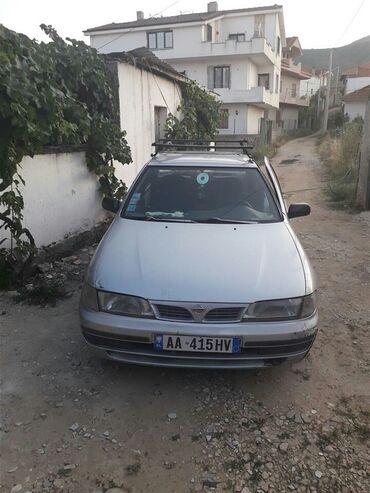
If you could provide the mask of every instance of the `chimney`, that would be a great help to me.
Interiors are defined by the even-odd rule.
[[[138,11],[136,12],[137,20],[143,20],[144,18],[144,12],[142,11]]]
[[[217,1],[211,1],[213,2],[209,2],[207,6],[207,11],[210,12],[217,12],[218,10],[218,5]]]

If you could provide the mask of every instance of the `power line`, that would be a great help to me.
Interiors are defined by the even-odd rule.
[[[125,35],[133,31],[137,26],[135,26],[129,30],[124,32],[119,35],[101,46],[97,48],[98,51],[105,47],[106,46],[119,39]],[[153,19],[164,12],[169,9],[175,5],[180,2],[180,0],[176,0],[168,6],[159,12],[149,17],[148,18],[147,20]]]
[[[153,72],[147,60],[145,60],[147,65],[148,69],[152,75],[159,91],[164,101],[169,112],[171,112],[170,108],[159,85],[154,73]]]
[[[337,44],[339,43],[346,33],[352,24],[359,13],[364,4],[365,4],[366,0],[362,0],[358,8],[345,29],[342,34],[338,39],[336,43]]]

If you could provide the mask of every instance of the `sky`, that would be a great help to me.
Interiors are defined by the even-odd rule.
[[[0,23],[13,30],[23,33],[32,38],[45,41],[46,39],[38,26],[42,23],[53,25],[61,36],[82,39],[88,43],[88,38],[82,34],[85,29],[112,22],[132,21],[136,19],[136,10],[143,10],[146,18],[162,12],[163,16],[184,13],[207,11],[207,0],[158,0],[154,2],[149,0],[139,0],[135,2],[123,0],[0,0]],[[277,3],[283,4],[286,33],[287,36],[299,36],[302,48],[322,48],[342,46],[370,34],[370,0],[283,0]],[[218,0],[219,9],[228,9],[272,5],[275,0]]]

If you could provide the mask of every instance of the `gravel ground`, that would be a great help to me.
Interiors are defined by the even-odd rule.
[[[69,296],[52,307],[38,307],[15,303],[11,293],[0,295],[1,361],[1,413],[0,424],[1,446],[0,492],[93,492],[170,493],[218,491],[246,493],[289,492],[368,492],[370,467],[369,433],[370,399],[369,377],[370,363],[368,337],[370,326],[370,222],[368,213],[351,214],[328,207],[323,194],[324,176],[316,154],[314,139],[307,138],[287,142],[273,161],[289,201],[308,201],[314,209],[311,216],[294,220],[293,224],[313,262],[319,278],[320,294],[320,331],[310,355],[303,362],[259,371],[202,371],[158,369],[117,365],[99,360],[87,350],[79,332],[77,307],[82,278],[95,247],[84,248],[74,256],[44,267],[45,275],[66,281]]]

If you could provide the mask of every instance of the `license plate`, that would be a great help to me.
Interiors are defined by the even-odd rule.
[[[154,341],[154,348],[159,351],[183,351],[196,352],[219,353],[235,353],[240,352],[240,338],[234,338],[212,337],[195,336],[173,335],[156,335]]]

